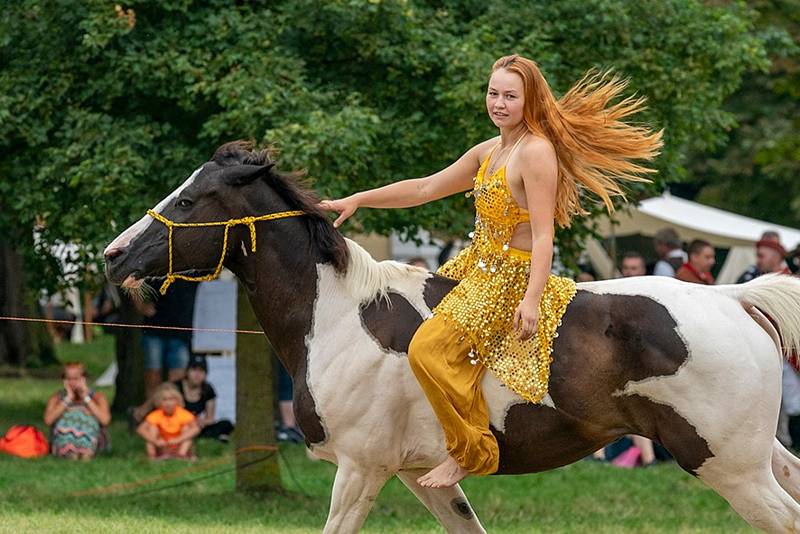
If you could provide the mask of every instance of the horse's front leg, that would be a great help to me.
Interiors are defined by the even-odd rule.
[[[413,492],[424,505],[437,519],[443,528],[449,533],[465,533],[485,534],[485,531],[463,492],[458,484],[448,488],[429,488],[421,486],[416,482],[417,478],[429,470],[415,470],[401,471],[396,474],[407,488]]]
[[[364,522],[374,502],[377,495],[385,483],[394,473],[387,470],[369,466],[363,466],[348,462],[340,462],[334,481],[329,514],[323,534],[338,534],[357,533]]]

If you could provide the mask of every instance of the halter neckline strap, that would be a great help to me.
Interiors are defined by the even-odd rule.
[[[493,172],[492,175],[500,171],[500,169],[505,168],[522,140],[526,137],[528,132],[524,132],[516,141],[508,155],[504,164]],[[491,150],[485,161],[486,166],[484,170],[488,170],[490,160],[492,156],[498,147],[502,145],[502,140],[497,142]]]
[[[486,182],[488,176],[489,179],[502,174],[502,179],[498,180],[523,217],[519,222],[527,222],[529,219],[529,210],[521,206],[513,197],[506,174],[506,170],[508,162],[527,133],[526,131],[515,143],[506,160],[505,164],[495,170],[491,174],[487,174],[489,161],[495,150],[500,145],[500,141],[494,146],[489,154],[482,164],[476,177],[475,182],[477,186]]]

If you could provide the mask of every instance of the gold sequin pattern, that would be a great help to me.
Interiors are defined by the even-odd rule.
[[[549,275],[539,306],[540,315],[536,334],[530,340],[520,341],[513,327],[513,316],[527,289],[530,270],[530,253],[509,247],[515,225],[528,220],[528,213],[520,209],[507,186],[504,166],[488,178],[484,178],[488,157],[476,175],[474,187],[467,195],[475,198],[476,215],[474,231],[470,235],[472,243],[438,270],[438,274],[459,280],[459,284],[432,310],[454,324],[471,346],[470,359],[473,364],[482,363],[508,387],[528,401],[537,403],[547,394],[553,343],[564,312],[576,293],[576,285],[571,279]]]

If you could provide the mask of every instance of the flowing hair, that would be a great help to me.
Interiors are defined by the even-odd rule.
[[[608,103],[623,92],[628,84],[627,80],[591,69],[561,99],[557,101],[535,62],[518,55],[510,55],[497,59],[491,72],[503,69],[517,74],[523,79],[525,100],[523,112],[523,121],[529,131],[546,138],[553,144],[558,160],[558,177],[554,219],[560,226],[567,227],[574,216],[588,214],[581,204],[580,190],[589,190],[599,197],[611,213],[614,209],[611,196],[624,196],[622,182],[647,182],[646,174],[657,170],[633,162],[636,160],[651,160],[660,153],[663,129],[655,133],[647,127],[628,124],[621,120],[644,109],[645,98],[630,96],[608,107]]]

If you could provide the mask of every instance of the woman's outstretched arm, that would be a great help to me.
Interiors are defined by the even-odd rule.
[[[488,146],[497,142],[493,139],[474,146],[448,167],[434,174],[421,178],[403,180],[381,187],[356,193],[345,198],[320,202],[320,208],[340,213],[334,224],[337,228],[360,207],[379,208],[404,208],[418,206],[471,188],[473,179],[480,165],[480,156]]]

